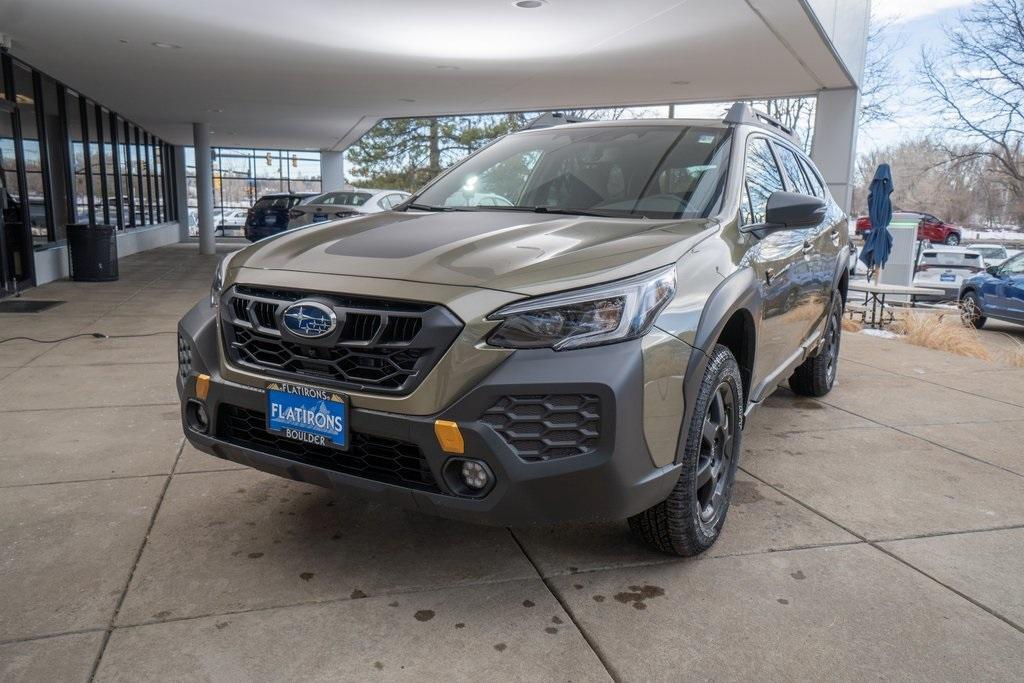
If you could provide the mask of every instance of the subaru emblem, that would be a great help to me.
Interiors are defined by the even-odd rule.
[[[326,305],[312,301],[300,301],[288,307],[282,315],[282,321],[285,328],[293,335],[306,338],[320,338],[329,334],[337,327],[337,317],[334,311]]]

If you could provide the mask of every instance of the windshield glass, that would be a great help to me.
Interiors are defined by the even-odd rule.
[[[654,218],[704,217],[711,213],[721,194],[728,156],[729,130],[709,127],[636,125],[624,126],[562,128],[528,132],[505,137],[453,169],[418,195],[413,206],[459,210],[524,210]]]
[[[365,203],[369,200],[372,194],[363,192],[330,192],[312,198],[308,203],[314,204],[338,205],[343,206],[359,206]]]

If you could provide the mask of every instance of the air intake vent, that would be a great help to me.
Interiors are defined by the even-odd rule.
[[[481,416],[481,420],[492,427],[513,449],[522,458],[529,461],[546,460],[585,454],[596,450],[600,434],[600,402],[598,396],[579,394],[558,395],[503,396]]]

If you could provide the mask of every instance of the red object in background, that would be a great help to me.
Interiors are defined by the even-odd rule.
[[[893,215],[893,220],[918,220],[917,239],[922,240],[926,239],[936,244],[944,244],[952,246],[960,244],[962,235],[960,228],[944,222],[933,215],[918,213],[897,213]],[[856,234],[863,238],[871,229],[870,217],[863,216],[857,219],[855,230]]]

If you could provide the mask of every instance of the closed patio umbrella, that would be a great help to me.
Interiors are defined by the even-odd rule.
[[[874,270],[876,285],[880,280],[881,272],[890,255],[893,239],[888,227],[892,219],[891,194],[893,190],[893,183],[890,165],[881,163],[876,171],[869,189],[868,204],[871,231],[860,254],[859,258],[867,268]]]

